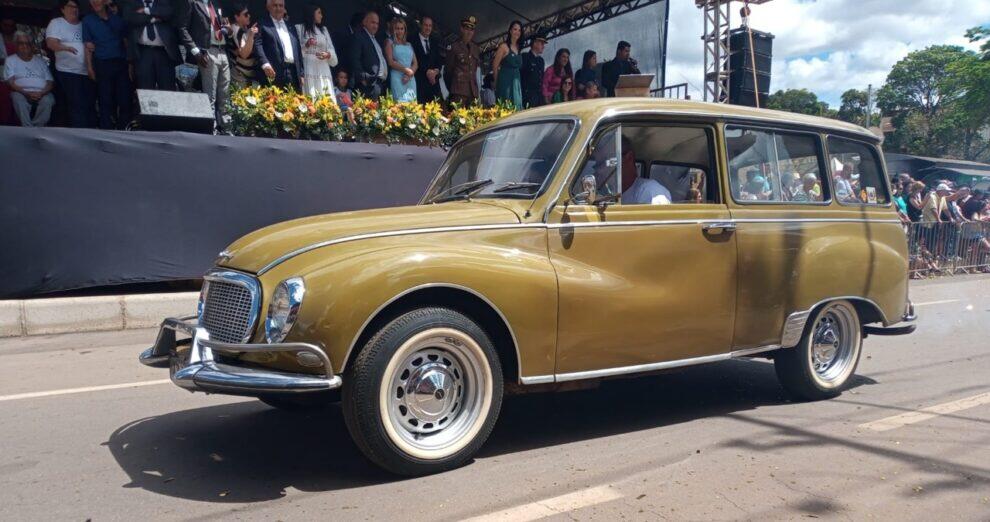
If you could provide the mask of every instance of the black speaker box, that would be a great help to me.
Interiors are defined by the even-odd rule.
[[[139,90],[137,92],[139,107],[138,124],[141,129],[155,131],[182,131],[204,133],[213,133],[215,118],[213,108],[206,93],[147,90]]]
[[[730,70],[736,70],[747,69],[749,70],[753,69],[753,56],[747,51],[734,49],[730,57]],[[772,56],[763,54],[755,54],[756,69],[759,73],[770,74],[771,72]]]
[[[770,74],[756,73],[756,82],[758,82],[758,86],[754,88],[754,77],[752,69],[745,69],[743,70],[732,70],[730,73],[730,93],[739,90],[752,90],[767,93],[770,89],[770,82],[771,78]]]
[[[752,30],[753,49],[755,53],[772,56],[772,47],[774,36],[773,34],[755,30]],[[748,53],[750,44],[748,31],[744,28],[739,28],[731,31],[729,36],[730,50],[733,52],[744,50]]]
[[[741,89],[737,90],[730,90],[730,103],[734,105],[740,105],[752,107],[756,107],[757,92],[756,93],[750,89]],[[760,92],[758,95],[760,108],[767,108],[767,103],[769,94],[766,92]]]

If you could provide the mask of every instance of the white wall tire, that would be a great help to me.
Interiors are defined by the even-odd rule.
[[[790,396],[800,400],[819,400],[834,397],[847,387],[857,368],[862,348],[862,326],[854,306],[847,300],[839,300],[824,304],[817,309],[810,319],[800,343],[793,348],[780,350],[775,357],[775,368],[779,381]]]
[[[424,308],[404,314],[388,324],[364,346],[345,377],[342,403],[347,426],[360,449],[373,462],[394,473],[405,475],[421,475],[459,467],[474,455],[490,434],[500,409],[503,385],[500,365],[495,349],[485,332],[469,318],[455,311],[441,308]]]

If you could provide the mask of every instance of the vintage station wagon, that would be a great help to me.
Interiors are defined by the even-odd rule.
[[[410,476],[449,469],[467,462],[491,434],[505,391],[554,390],[567,383],[649,372],[740,357],[772,358],[782,386],[794,397],[811,401],[835,396],[851,381],[867,334],[904,334],[913,330],[914,309],[908,300],[906,237],[893,208],[885,169],[875,136],[860,127],[822,118],[704,103],[642,99],[611,99],[568,103],[527,110],[464,137],[455,145],[418,206],[314,216],[254,231],[229,246],[206,275],[197,316],[164,320],[157,342],[139,357],[147,365],[170,368],[172,381],[190,391],[255,396],[275,407],[298,410],[340,400],[348,429],[367,458],[393,472]]]

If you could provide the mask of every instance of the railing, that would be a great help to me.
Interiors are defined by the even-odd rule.
[[[684,83],[667,86],[663,88],[650,89],[650,97],[660,98],[681,99],[689,100],[690,96],[687,83]]]
[[[906,224],[909,243],[909,271],[912,277],[921,277],[986,272],[990,271],[990,223],[986,222],[952,223],[923,222]]]

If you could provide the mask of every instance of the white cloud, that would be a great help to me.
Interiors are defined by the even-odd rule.
[[[882,84],[891,66],[910,52],[935,44],[953,44],[975,49],[963,36],[966,29],[990,21],[990,0],[943,0],[936,2],[912,0],[775,0],[766,4],[752,6],[751,27],[775,34],[774,57],[771,89],[808,88],[835,107],[842,92],[851,88],[865,89],[871,82],[875,87]],[[703,17],[692,0],[671,0],[671,13],[668,46],[668,84],[687,82],[692,85],[692,97],[701,98],[704,55],[700,36],[703,31]],[[739,23],[738,11],[741,1],[733,4],[733,24]]]

